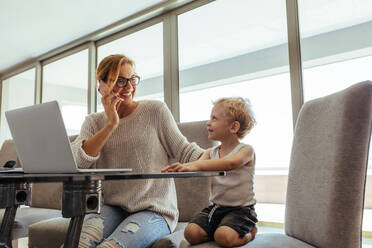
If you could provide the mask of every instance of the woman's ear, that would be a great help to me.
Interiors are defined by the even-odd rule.
[[[231,132],[236,134],[239,130],[240,128],[240,123],[237,121],[233,121],[231,125]]]

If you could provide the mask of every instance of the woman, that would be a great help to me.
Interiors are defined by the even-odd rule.
[[[180,132],[170,112],[164,103],[157,101],[134,101],[135,94],[139,79],[134,70],[134,61],[123,55],[112,55],[103,59],[98,66],[96,76],[100,84],[99,90],[102,95],[102,103],[104,107],[104,112],[91,114],[86,119],[82,127],[79,137],[73,142],[72,146],[77,163],[80,168],[123,168],[130,167],[135,172],[159,172],[164,165],[168,164],[168,157],[174,157],[182,163],[197,160],[204,150],[194,144],[190,144]],[[79,243],[79,247],[147,247],[161,237],[170,234],[176,227],[178,216],[176,193],[173,179],[149,179],[141,180],[103,181],[104,204],[101,210],[101,214],[89,214],[85,218]]]

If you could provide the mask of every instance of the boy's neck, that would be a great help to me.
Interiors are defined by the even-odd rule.
[[[221,141],[220,150],[221,154],[225,154],[226,155],[232,151],[240,142],[238,138],[233,137],[228,139],[222,140]]]

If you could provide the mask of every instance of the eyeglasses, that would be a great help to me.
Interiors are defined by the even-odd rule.
[[[125,78],[121,76],[118,78],[115,85],[119,88],[125,88],[127,86],[128,82],[133,86],[137,86],[139,84],[140,78],[138,75],[136,75],[130,78]]]

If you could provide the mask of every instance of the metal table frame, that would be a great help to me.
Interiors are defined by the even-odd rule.
[[[64,248],[71,248],[78,247],[79,239],[85,214],[90,213],[99,213],[101,202],[101,182],[104,180],[120,180],[170,178],[210,177],[213,176],[223,176],[227,174],[223,172],[187,172],[165,173],[135,173],[101,172],[66,174],[35,174],[13,173],[0,173],[0,208],[6,208],[0,230],[0,248],[12,248],[11,234],[17,210],[20,205],[30,205],[31,199],[31,191],[32,183],[59,182],[63,182],[62,207],[62,216],[65,218],[71,218],[65,240],[64,244]]]

